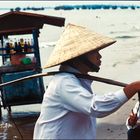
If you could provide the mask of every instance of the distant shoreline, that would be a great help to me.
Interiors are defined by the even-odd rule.
[[[126,10],[124,9],[130,9],[134,10],[136,9],[140,9],[140,6],[138,5],[123,5],[117,4],[119,5],[115,4],[82,4],[78,5],[63,5],[51,7],[52,6],[48,7],[30,7],[30,6],[22,8],[21,7],[11,8],[0,8],[0,10],[18,11],[22,11],[31,10],[33,11],[46,10],[52,9],[57,10],[102,10],[100,9],[105,10],[113,9],[112,10],[122,9]]]

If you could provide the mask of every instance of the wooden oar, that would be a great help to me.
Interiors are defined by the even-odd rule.
[[[83,74],[76,73],[68,72],[75,75],[76,77],[86,79],[92,80],[105,83],[118,86],[124,87],[128,84],[120,82],[109,79],[99,77]],[[13,84],[19,82],[35,78],[37,78],[45,76],[50,76],[55,74],[62,73],[62,72],[55,71],[57,72],[53,71],[55,72],[41,73],[32,75],[21,78],[7,82],[3,83],[0,84],[0,88],[5,86]]]

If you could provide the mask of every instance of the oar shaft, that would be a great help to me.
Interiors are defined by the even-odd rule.
[[[120,82],[109,79],[99,77],[88,75],[81,74],[75,73],[71,73],[80,78],[82,78],[91,80],[95,80],[96,81],[105,83],[118,86],[124,87],[128,84]],[[45,76],[50,76],[61,72],[49,72],[47,73],[41,73],[33,75],[28,76],[14,80],[8,82],[2,83],[0,84],[0,88],[8,85],[23,81],[35,78],[37,78]]]

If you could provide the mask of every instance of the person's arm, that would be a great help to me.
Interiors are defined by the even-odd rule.
[[[67,74],[63,76],[59,82],[60,83],[57,88],[58,95],[59,95],[64,108],[71,111],[75,112],[79,112],[84,113],[88,115],[90,115],[94,117],[104,117],[114,112],[123,105],[126,101],[133,96],[136,90],[136,89],[129,92],[129,86],[125,89],[120,90],[116,92],[108,93],[104,95],[100,96],[92,94],[86,89],[82,86],[79,80],[74,76],[70,74]],[[140,80],[138,83],[139,87],[140,85]],[[128,94],[130,94],[129,97],[128,99]],[[131,93],[133,94],[131,97]],[[133,88],[135,87],[130,87]],[[123,92],[125,91],[126,93]]]
[[[81,83],[76,77],[69,74],[66,75],[61,77],[61,80],[59,80],[57,88],[57,92],[60,97],[64,109],[75,112],[80,112],[85,114],[90,115],[94,117],[104,117],[114,112],[115,111],[125,103],[128,99],[123,90],[123,89],[120,90],[116,92],[108,93],[100,96],[91,93],[81,85]]]
[[[126,125],[128,129],[132,128],[136,128],[135,127],[137,123],[138,118],[139,116],[138,117],[139,112],[136,112],[140,110],[138,110],[139,104],[139,102],[137,102],[135,106],[132,110],[131,114],[129,116],[126,121]],[[130,84],[129,84],[123,89],[125,94],[127,97],[129,99],[134,96],[137,92],[140,92],[140,81],[137,81],[132,83]]]
[[[133,96],[138,92],[140,91],[140,81],[135,81],[137,82],[132,82],[134,83],[129,84],[125,87],[124,87],[123,91],[124,89],[124,92],[128,99],[129,99]]]

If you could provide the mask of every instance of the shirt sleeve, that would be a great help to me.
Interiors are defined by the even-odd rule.
[[[81,85],[80,81],[74,76],[70,77],[63,78],[63,79],[60,83],[58,89],[61,99],[63,105],[65,109],[67,109],[71,111],[84,113],[95,117],[102,117],[106,116],[110,114],[116,110],[124,103],[128,100],[123,91],[124,90],[117,91],[119,92],[105,94],[104,96],[99,96],[91,93]]]
[[[110,93],[112,92],[102,95],[104,96],[97,96],[93,97],[91,107],[91,111],[92,115],[93,115],[99,118],[104,117],[114,112],[122,106],[128,99],[125,94],[123,90],[122,89],[116,92],[114,92]]]

